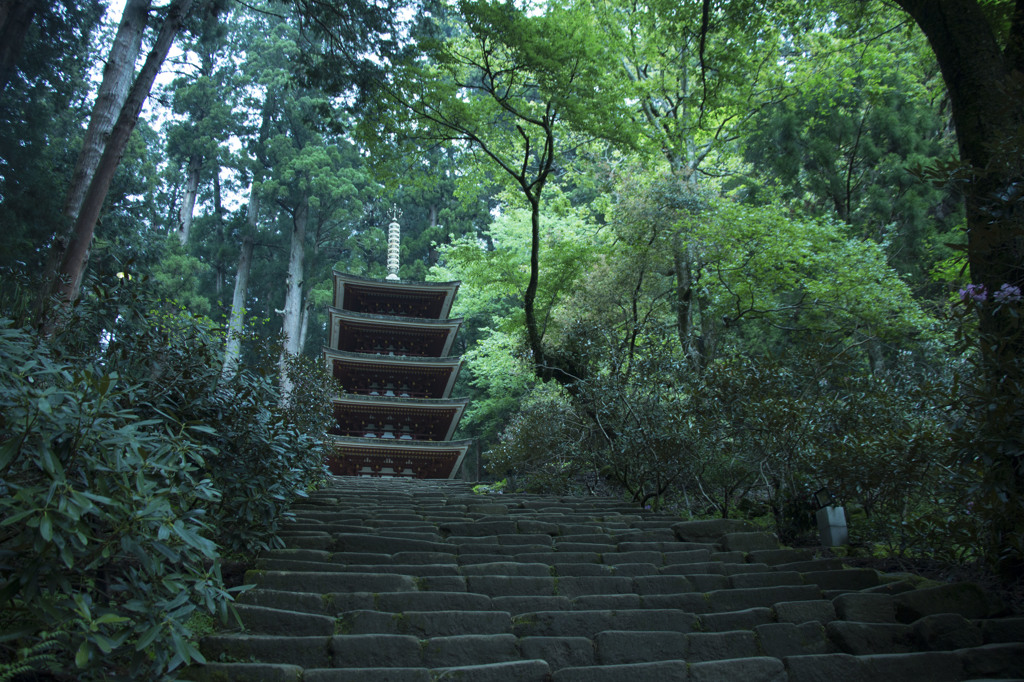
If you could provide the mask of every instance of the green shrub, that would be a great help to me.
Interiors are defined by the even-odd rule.
[[[145,282],[123,278],[93,286],[66,316],[58,332],[48,339],[0,321],[0,601],[0,662],[12,664],[47,631],[59,644],[52,665],[76,672],[78,679],[156,679],[200,657],[188,623],[199,612],[229,617],[231,597],[220,576],[219,559],[222,548],[242,551],[279,544],[275,536],[290,503],[324,476],[313,405],[281,407],[272,374],[242,369],[231,381],[221,381],[221,333],[213,324],[150,296]],[[294,370],[309,384],[325,383],[323,377],[307,367]]]

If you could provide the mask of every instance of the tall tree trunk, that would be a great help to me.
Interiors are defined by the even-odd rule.
[[[237,371],[241,353],[241,335],[244,324],[248,282],[251,269],[254,247],[254,240],[252,236],[245,236],[242,241],[228,326],[222,375],[225,380],[233,377]]]
[[[193,222],[195,204],[197,195],[201,168],[201,160],[198,154],[192,154],[189,158],[186,174],[186,181],[178,218],[178,234],[179,242],[183,247],[187,244]]]
[[[135,65],[138,58],[152,0],[128,0],[123,11],[116,35],[103,70],[103,78],[98,91],[64,205],[64,215],[70,223],[76,218],[103,151],[105,143],[125,102],[135,74]]]
[[[192,5],[193,0],[172,0],[156,40],[143,66],[131,88],[109,137],[81,205],[68,246],[58,272],[59,281],[56,289],[63,301],[69,303],[77,298],[96,224],[115,172],[121,160],[128,141],[161,66]]]
[[[50,297],[56,288],[58,270],[65,256],[71,231],[102,155],[104,147],[127,97],[135,71],[135,64],[140,52],[151,0],[128,0],[122,13],[121,19],[104,68],[103,75],[69,187],[64,201],[63,214],[65,221],[52,236],[43,278],[45,285],[40,291],[36,307],[36,316],[39,320],[44,316]]]
[[[287,404],[290,399],[292,385],[287,373],[287,362],[289,358],[300,353],[302,339],[301,326],[303,315],[303,295],[306,230],[309,214],[308,197],[304,197],[295,211],[293,218],[294,229],[292,234],[287,273],[285,302],[282,310],[283,320],[282,324],[283,344],[279,364],[281,375],[281,390],[282,402]]]
[[[230,379],[236,373],[241,353],[241,334],[244,324],[248,282],[251,269],[254,247],[254,236],[258,225],[259,199],[255,180],[250,188],[250,192],[246,215],[247,222],[250,232],[242,241],[226,338],[224,363],[222,373],[225,379]]]
[[[681,235],[677,232],[673,237],[673,256],[677,295],[676,308],[676,318],[677,332],[680,348],[698,370],[702,365],[702,359],[694,343],[692,326],[694,301],[693,282],[693,260],[691,247],[683,245]]]
[[[1024,289],[1024,159],[1020,147],[1024,116],[1024,0],[1017,0],[1008,25],[995,28],[978,0],[896,0],[899,5],[910,14],[926,36],[938,61],[949,95],[961,161],[971,172],[964,186],[969,264],[972,283],[985,286],[987,297],[977,307],[979,318],[979,345],[985,377],[978,391],[986,406],[979,410],[977,433],[972,433],[970,444],[972,460],[985,463],[983,493],[985,500],[1004,500],[992,504],[990,557],[996,557],[1015,544],[1017,554],[1010,561],[1019,571],[1024,565],[1024,521],[1018,511],[1024,496],[1024,413],[1020,408],[1024,382],[1024,329],[1021,324],[1021,300],[995,301],[994,294],[1005,287]],[[1005,49],[1000,49],[997,34],[1007,29]]]

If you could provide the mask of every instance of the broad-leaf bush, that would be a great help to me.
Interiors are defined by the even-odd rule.
[[[146,294],[146,284],[124,277],[94,286],[66,316],[58,332],[46,340],[5,320],[0,323],[0,615],[0,663],[15,659],[14,651],[36,643],[44,632],[60,644],[51,663],[83,680],[108,678],[157,679],[200,657],[187,623],[197,611],[229,617],[231,597],[220,575],[221,552],[273,546],[289,504],[324,475],[314,405],[281,407],[272,376],[243,369],[230,381],[221,381],[220,334],[214,325]],[[308,368],[295,370],[312,386],[324,381]]]

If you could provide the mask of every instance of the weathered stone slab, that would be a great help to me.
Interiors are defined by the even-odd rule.
[[[288,609],[333,616],[334,612],[330,607],[329,599],[320,594],[266,589],[254,589],[241,593],[236,600],[236,604],[247,604],[278,609]],[[365,606],[352,608],[372,608],[372,595],[368,593],[361,593]]]
[[[764,606],[730,612],[706,613],[700,616],[701,627],[702,631],[717,632],[723,632],[735,630],[751,630],[759,625],[773,622],[774,616],[773,610]]]
[[[300,682],[303,678],[303,670],[301,666],[282,664],[254,663],[230,663],[210,662],[204,665],[192,666],[181,673],[180,679],[192,682],[221,682],[225,680],[236,680],[248,682]]]
[[[448,563],[453,564],[457,562],[457,554],[450,552],[397,552],[389,560],[396,564],[443,564]],[[347,563],[359,563],[364,564],[385,563],[380,561],[348,561]]]
[[[784,657],[783,662],[787,671],[789,682],[863,682],[873,679],[873,672],[865,659],[847,654],[822,654],[820,655],[805,655]]]
[[[955,652],[959,657],[963,666],[964,679],[999,678],[1024,678],[1024,641],[1014,643],[990,644],[970,649],[966,649]]]
[[[653,564],[639,563],[624,563],[613,566],[613,575],[627,577],[648,576],[660,574],[659,567]]]
[[[820,654],[831,653],[836,650],[826,636],[825,628],[821,623],[810,621],[801,624],[787,623],[767,623],[759,625],[754,628],[762,651],[767,655],[780,659],[789,656]]]
[[[423,642],[421,649],[423,664],[427,667],[432,668],[506,662],[518,660],[519,654],[515,637],[510,634],[480,635],[470,634],[431,638]]]
[[[337,668],[387,668],[420,667],[420,643],[418,637],[398,635],[349,635],[332,637],[329,645],[331,665]]]
[[[912,624],[911,629],[917,644],[925,650],[951,650],[981,646],[984,642],[982,634],[979,628],[959,614],[935,614],[920,618]]]
[[[607,630],[648,630],[671,631],[686,633],[694,630],[697,624],[697,618],[692,614],[670,609],[642,609],[638,610],[604,611],[546,611],[521,614],[513,619],[513,632],[519,637],[534,636],[580,636],[592,638],[596,633]]]
[[[885,654],[868,656],[864,658],[872,672],[873,679],[882,680],[927,680],[931,682],[954,682],[961,679],[961,661],[954,652],[919,652],[917,653]]]
[[[426,552],[439,552],[444,553],[448,552],[448,546],[440,542],[418,539],[397,537],[392,535],[385,536],[366,534],[335,534],[332,539],[331,549],[336,552],[364,552],[393,554],[397,552],[413,551]]]
[[[834,621],[826,625],[826,633],[840,651],[855,655],[866,655],[890,653],[903,653],[912,651],[914,642],[909,626],[901,624],[864,623],[847,621]]]
[[[836,611],[832,602],[827,600],[807,600],[799,601],[780,602],[772,606],[780,623],[789,623],[800,624],[810,621],[814,621],[825,624],[836,619]]]
[[[709,555],[709,560],[726,564],[741,564],[745,562],[747,558],[747,552],[736,550],[734,551],[727,551],[711,552]]]
[[[581,542],[564,542],[556,544],[558,552],[577,552],[603,554],[610,553],[615,553],[620,550],[615,544],[607,543]]]
[[[694,591],[701,592],[709,592],[728,588],[730,577],[718,574],[687,574],[686,577],[693,586]]]
[[[465,565],[461,569],[461,573],[466,576],[498,575],[505,576],[551,577],[551,568],[548,564],[507,561]]]
[[[693,586],[686,577],[677,575],[658,575],[656,576],[640,576],[633,578],[632,592],[639,595],[668,594],[688,593],[693,591]]]
[[[369,592],[406,591],[416,589],[412,576],[389,574],[305,572],[279,571],[267,571],[255,576],[257,585],[262,588],[286,590],[300,588],[304,592]],[[247,572],[247,580],[254,571]]]
[[[688,550],[666,550],[664,553],[664,565],[670,565],[693,564],[704,563],[710,561],[711,553],[708,549],[692,549]]]
[[[621,551],[601,554],[602,562],[607,565],[613,565],[631,563],[647,563],[659,566],[663,564],[663,554],[658,551]]]
[[[783,662],[775,658],[763,657],[751,657],[726,660],[718,660],[694,663],[689,667],[689,681],[694,682],[786,682],[787,675]]]
[[[467,591],[466,580],[463,576],[424,576],[415,578],[414,584],[417,589],[428,591],[462,592]]]
[[[425,668],[393,668],[355,668],[333,669],[308,669],[304,671],[302,682],[431,682],[431,675],[429,670]],[[229,678],[237,682],[242,682],[234,678]]]
[[[443,522],[437,526],[443,537],[454,536],[485,536],[501,534],[511,534],[516,533],[516,522],[509,520],[484,520],[472,522]]]
[[[686,639],[689,635],[680,632],[662,631],[604,631],[596,634],[594,638],[598,662],[604,665],[611,665],[627,663],[640,663],[661,660],[683,659],[686,651]]]
[[[985,618],[992,614],[993,608],[989,597],[976,583],[964,582],[919,589],[893,596],[896,612],[896,617],[900,622],[911,623],[924,616],[941,613],[956,613],[968,618]]]
[[[269,635],[309,636],[326,635],[334,635],[335,622],[333,617],[302,612],[242,604],[236,604],[235,608],[248,632]]]
[[[706,594],[702,593],[691,592],[676,594],[659,594],[645,595],[641,599],[644,608],[653,609],[677,609],[688,613],[703,614],[712,610],[712,606]]]
[[[520,651],[523,658],[545,660],[553,672],[563,668],[595,665],[595,645],[590,639],[582,637],[524,637],[519,642]]]
[[[572,606],[570,600],[563,596],[535,596],[513,595],[509,596],[495,597],[491,600],[493,609],[506,611],[513,615],[536,611],[559,610],[570,610]]]
[[[399,612],[403,610],[416,611],[501,611],[505,609],[492,608],[492,600],[486,595],[464,592],[421,591],[418,592],[380,593],[375,596],[373,604],[370,608],[390,612]]]
[[[687,650],[686,659],[692,661],[707,661],[750,657],[760,655],[754,633],[748,630],[735,630],[722,632],[694,632],[687,635]]]
[[[565,668],[555,672],[552,678],[554,682],[663,682],[688,679],[688,663],[683,660],[618,665]]]
[[[618,594],[630,592],[634,580],[628,577],[606,576],[568,576],[557,578],[557,594],[571,598],[591,594]]]
[[[782,601],[800,601],[816,599],[820,597],[820,592],[814,585],[791,585],[770,587],[717,590],[708,594],[714,611],[733,611],[756,607],[767,607]]]
[[[770,587],[786,585],[804,585],[801,573],[786,571],[774,571],[768,572],[737,574],[730,576],[730,582],[732,587],[739,588],[749,588]]]
[[[615,575],[615,568],[601,564],[595,563],[580,563],[562,562],[560,561],[552,565],[556,575],[560,577],[573,576],[610,576]]]
[[[643,604],[640,596],[636,594],[609,594],[607,595],[584,595],[572,599],[572,609],[577,610],[611,610],[634,609],[642,608]]]
[[[509,576],[498,575],[472,576],[466,578],[468,591],[483,594],[493,597],[518,595],[529,596],[555,595],[555,578],[549,577]]]
[[[841,595],[832,600],[838,618],[845,620],[870,623],[896,623],[896,613],[892,595],[855,593]]]
[[[435,670],[433,679],[437,682],[507,682],[511,681],[522,682],[548,682],[550,678],[550,670],[546,662],[539,660],[521,660],[492,664],[464,666]]]
[[[548,522],[528,519],[518,519],[516,522],[516,528],[519,533],[534,535],[546,535],[553,536],[558,534],[559,529],[557,524]]]
[[[208,660],[224,659],[228,660],[245,661],[255,660],[266,663],[295,665],[305,668],[313,668],[328,667],[330,659],[330,637],[295,637],[260,635],[214,635],[203,638],[200,643],[200,649]]]

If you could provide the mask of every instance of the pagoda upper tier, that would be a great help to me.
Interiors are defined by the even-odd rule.
[[[432,319],[358,313],[331,306],[328,310],[330,321],[330,348],[337,351],[440,358],[448,357],[462,319]]]
[[[334,271],[334,289],[333,306],[350,312],[441,320],[448,318],[460,282],[409,282],[397,280],[377,280],[358,277]]]

